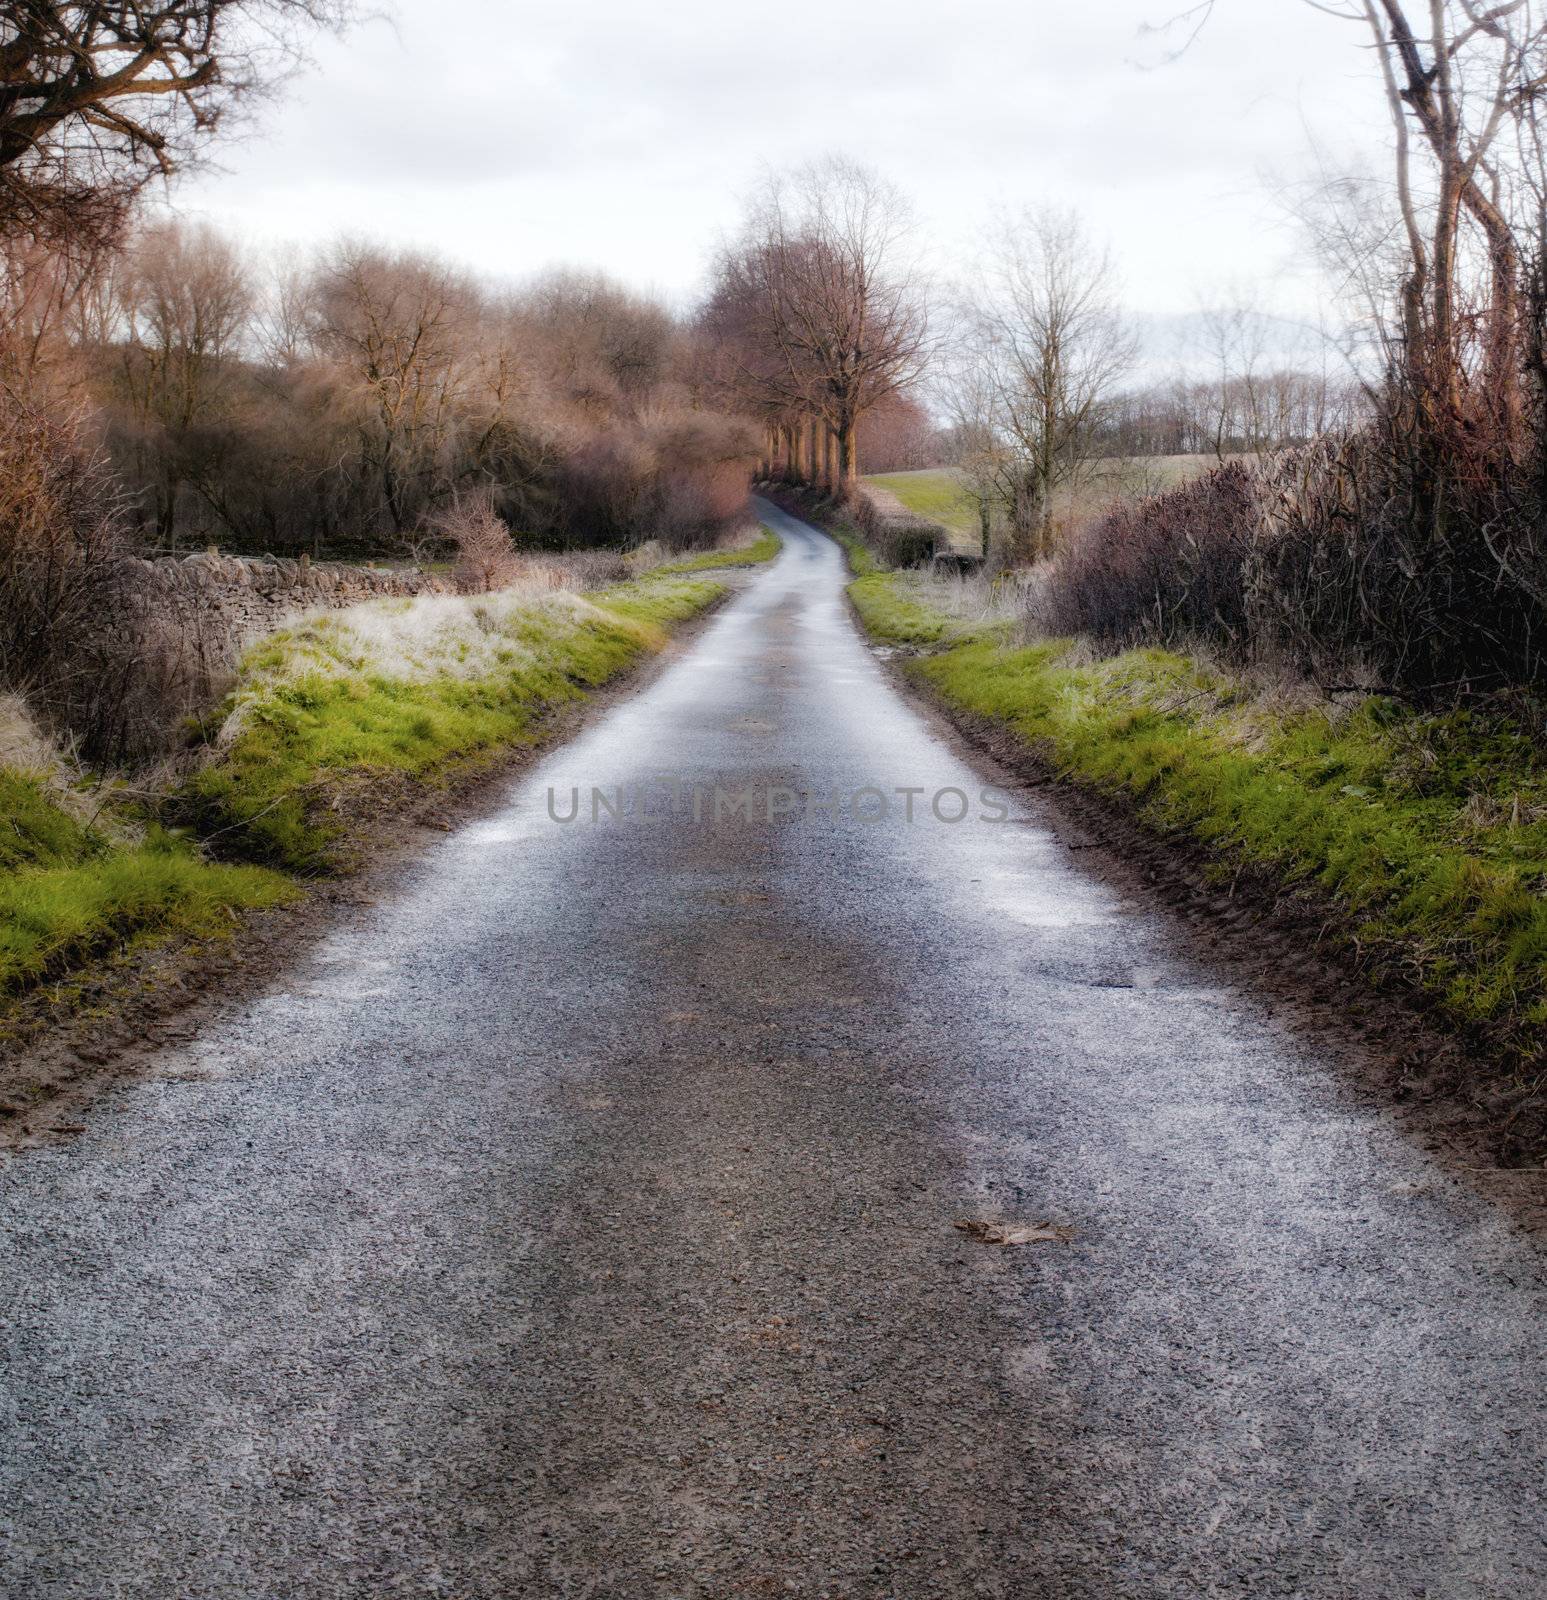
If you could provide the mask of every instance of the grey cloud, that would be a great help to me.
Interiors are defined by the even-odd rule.
[[[945,253],[969,244],[974,225],[998,201],[1075,200],[1094,210],[1136,283],[1175,302],[1206,246],[1221,277],[1250,271],[1260,252],[1259,168],[1304,147],[1303,115],[1354,148],[1382,136],[1356,35],[1306,7],[1233,0],[1185,59],[1160,71],[1138,71],[1139,25],[1166,9],[1161,0],[1112,0],[1077,8],[1014,0],[971,0],[950,10],[912,0],[803,0],[775,9],[692,0],[652,8],[611,0],[517,10],[496,0],[398,0],[396,31],[376,26],[318,50],[317,70],[289,104],[270,114],[262,136],[226,153],[225,171],[188,186],[189,202],[259,229],[354,227],[374,216],[417,227],[449,255],[511,259],[522,269],[603,250],[599,267],[681,288],[685,267],[734,213],[734,192],[761,169],[833,148],[854,151],[916,193]],[[1167,216],[1179,237],[1156,237]]]

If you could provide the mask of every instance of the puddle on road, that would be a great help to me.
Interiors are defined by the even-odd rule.
[[[1097,886],[1070,879],[1066,873],[1053,869],[1043,872],[1018,867],[985,870],[971,880],[976,899],[987,902],[990,907],[1022,926],[1037,928],[1106,927],[1121,919],[1118,897]]]

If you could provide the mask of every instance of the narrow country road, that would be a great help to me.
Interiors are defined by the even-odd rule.
[[[1177,956],[1165,916],[1090,877],[1023,794],[1008,821],[989,820],[985,783],[896,693],[845,613],[841,555],[827,539],[766,507],[787,548],[657,678],[519,778],[500,811],[430,850],[388,903],[362,908],[275,989],[105,1098],[72,1143],[19,1154],[0,1171],[5,1250],[0,1263],[0,1592],[17,1600],[806,1596],[1309,1597],[1547,1597],[1542,1486],[1547,1474],[1546,1276],[1533,1244],[1338,1082],[1286,1022]],[[955,1229],[967,1217],[1061,1224],[1073,1237],[1001,1250]],[[648,815],[591,816],[590,791],[639,784]]]

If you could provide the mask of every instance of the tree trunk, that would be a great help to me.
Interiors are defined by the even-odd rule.
[[[824,424],[825,449],[824,454],[824,473],[826,490],[829,496],[836,499],[839,491],[838,446],[836,435],[829,425]]]
[[[840,421],[838,433],[839,477],[839,497],[847,499],[853,491],[857,480],[857,459],[855,429],[853,421]]]

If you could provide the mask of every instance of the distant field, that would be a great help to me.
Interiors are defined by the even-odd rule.
[[[893,494],[910,511],[961,533],[975,534],[979,526],[976,504],[963,488],[956,468],[942,468],[868,476],[863,481],[867,484]]]
[[[1056,515],[1060,523],[1079,521],[1097,513],[1116,500],[1160,492],[1195,478],[1218,464],[1214,455],[1188,455],[1156,457],[1112,458],[1100,464],[1094,477],[1076,491],[1058,496]],[[979,527],[977,505],[964,489],[958,470],[950,467],[867,476],[864,483],[889,493],[918,516],[940,523],[976,546]]]

